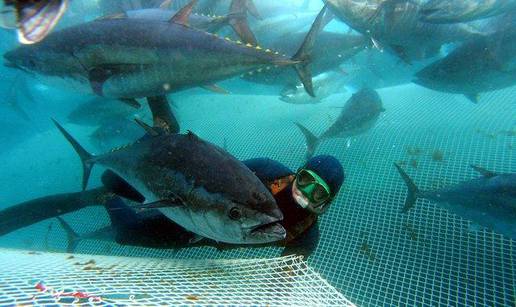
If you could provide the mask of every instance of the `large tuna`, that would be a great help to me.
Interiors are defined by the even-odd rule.
[[[325,9],[320,12],[300,49],[292,58],[281,55],[268,49],[232,41],[184,25],[191,9],[191,5],[188,9],[182,10],[175,15],[170,22],[166,22],[127,18],[98,20],[51,33],[44,41],[36,44],[22,46],[5,54],[8,65],[48,76],[66,78],[68,88],[75,84],[89,92],[105,97],[131,99],[143,97],[161,97],[170,92],[198,86],[209,86],[215,82],[251,71],[277,66],[293,66],[298,73],[308,92],[312,95],[311,75],[307,67],[314,41],[321,27]],[[154,104],[163,105],[162,99]]]
[[[353,29],[371,38],[378,48],[387,48],[407,62],[431,57],[437,55],[441,46],[447,43],[464,41],[480,35],[476,30],[466,25],[459,24],[445,25],[428,24],[420,20],[421,0],[324,0],[335,15]]]
[[[299,123],[296,124],[306,138],[307,153],[306,156],[308,160],[314,153],[318,145],[324,140],[334,138],[345,138],[364,133],[374,126],[384,109],[382,104],[382,100],[376,91],[368,88],[364,88],[353,95],[346,103],[336,121],[324,132],[318,137]]]
[[[83,164],[83,190],[86,186],[93,164],[100,164],[110,170],[101,177],[104,185],[119,195],[143,203],[146,208],[156,208],[169,218],[186,229],[199,235],[221,242],[244,244],[273,242],[285,238],[285,229],[278,223],[283,217],[273,197],[260,180],[241,162],[222,149],[201,139],[192,133],[184,134],[161,134],[149,129],[150,134],[132,144],[98,156],[91,155],[56,122],[58,128],[63,134],[80,156]]]
[[[444,58],[437,61],[418,71],[413,81],[418,84],[434,90],[451,93],[462,94],[472,101],[476,103],[480,93],[496,90],[511,86],[516,84],[516,44],[514,43],[516,39],[516,30],[512,30],[496,33],[488,37],[478,39],[465,44],[453,51]]]
[[[406,212],[414,206],[418,198],[422,198],[427,199],[437,204],[441,207],[459,216],[486,228],[505,235],[510,238],[516,239],[516,173],[499,174],[474,166],[472,167],[481,173],[482,177],[432,191],[423,191],[419,190],[413,181],[399,165],[394,164],[406,184],[408,189],[407,197],[402,211]]]

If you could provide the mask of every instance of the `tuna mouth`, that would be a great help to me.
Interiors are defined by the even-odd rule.
[[[273,239],[278,240],[284,239],[286,236],[286,231],[283,227],[279,222],[280,221],[276,221],[269,223],[260,225],[252,228],[251,229],[249,233],[252,236],[267,236]]]

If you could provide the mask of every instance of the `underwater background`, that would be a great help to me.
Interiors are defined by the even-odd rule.
[[[344,185],[328,212],[320,218],[321,241],[308,263],[351,301],[361,306],[445,305],[450,306],[516,306],[516,246],[513,240],[488,230],[481,229],[426,200],[418,200],[415,209],[401,214],[407,189],[392,163],[401,163],[422,191],[442,187],[479,177],[470,165],[478,165],[504,174],[516,171],[516,86],[484,93],[477,105],[462,96],[434,91],[410,82],[410,73],[418,69],[369,47],[344,65],[346,83],[345,90],[316,104],[295,105],[282,102],[277,95],[279,87],[260,85],[237,79],[217,83],[232,94],[218,95],[196,88],[169,95],[183,131],[191,130],[204,139],[225,148],[240,160],[258,157],[270,157],[295,170],[305,162],[305,139],[293,122],[301,122],[318,135],[335,121],[344,102],[364,84],[376,88],[385,109],[375,126],[363,134],[345,139],[329,139],[318,147],[317,154],[333,154],[343,165],[346,176]],[[51,123],[50,118],[58,119],[89,150],[99,153],[130,142],[144,132],[129,119],[112,133],[95,131],[99,127],[68,123],[71,112],[95,99],[64,88],[45,84],[39,78],[0,66],[0,170],[1,210],[9,205],[50,194],[79,191],[81,182],[81,164],[73,150]],[[272,257],[280,255],[280,248],[238,249],[223,252],[211,247],[164,250],[120,246],[113,243],[83,239],[74,251],[78,253],[141,257],[192,259]],[[50,219],[0,237],[0,247],[61,252],[66,252],[67,236],[55,218]],[[108,225],[110,220],[102,207],[92,207],[62,216],[78,234],[86,234]],[[95,18],[99,10],[81,7],[76,0],[72,6],[75,16],[65,15],[61,28],[79,21],[78,15],[85,21]],[[15,34],[8,31],[0,31],[0,53],[17,46]],[[98,186],[102,167],[95,167],[89,187]],[[345,32],[349,29],[342,22],[334,21],[326,29]],[[138,113],[138,118],[151,119],[146,110],[128,110],[128,114]],[[380,71],[371,72],[367,65],[376,57]]]

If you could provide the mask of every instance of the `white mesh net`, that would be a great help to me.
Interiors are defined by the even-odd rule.
[[[346,182],[331,208],[320,220],[321,240],[315,253],[308,259],[308,263],[349,299],[361,306],[515,306],[516,280],[516,241],[491,231],[470,229],[470,223],[421,198],[409,214],[400,213],[406,194],[406,188],[392,162],[400,162],[422,190],[441,187],[479,177],[468,165],[475,164],[497,172],[514,172],[516,168],[516,87],[483,94],[478,105],[473,104],[461,96],[435,92],[413,85],[378,90],[386,109],[376,126],[366,134],[348,140],[329,140],[319,147],[316,154],[333,154],[342,162],[346,171]],[[341,106],[350,95],[337,95],[318,105],[291,106],[279,101],[276,96],[197,95],[179,93],[172,96],[179,104],[182,126],[221,146],[226,138],[229,151],[239,158],[271,157],[295,169],[301,165],[305,151],[303,137],[292,122],[301,122],[318,134],[331,125],[340,111],[334,107]],[[77,156],[63,138],[54,129],[1,157],[0,190],[10,204],[53,193],[76,191],[80,188],[81,165]],[[219,250],[212,248],[193,248],[176,251],[128,247],[100,241],[82,240],[76,250],[81,253],[168,258],[239,258],[276,257],[279,253],[278,248]],[[0,238],[0,246],[30,249],[65,251],[66,235],[53,218]],[[63,216],[79,234],[86,234],[109,224],[108,216],[102,208],[89,208]],[[70,127],[78,139],[83,141],[89,138],[76,127]],[[98,180],[101,170],[97,169],[91,180]],[[38,184],[28,187],[27,183],[38,179]]]
[[[202,306],[355,306],[298,257],[287,257],[267,259],[229,260],[180,260],[61,254],[10,250],[3,249],[0,254],[0,306],[29,305],[73,304],[84,305],[106,305],[121,304],[135,306],[189,305]]]

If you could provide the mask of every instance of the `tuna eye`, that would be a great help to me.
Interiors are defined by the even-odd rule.
[[[229,218],[233,220],[237,220],[241,218],[241,211],[238,207],[234,207],[230,209],[229,214]]]

